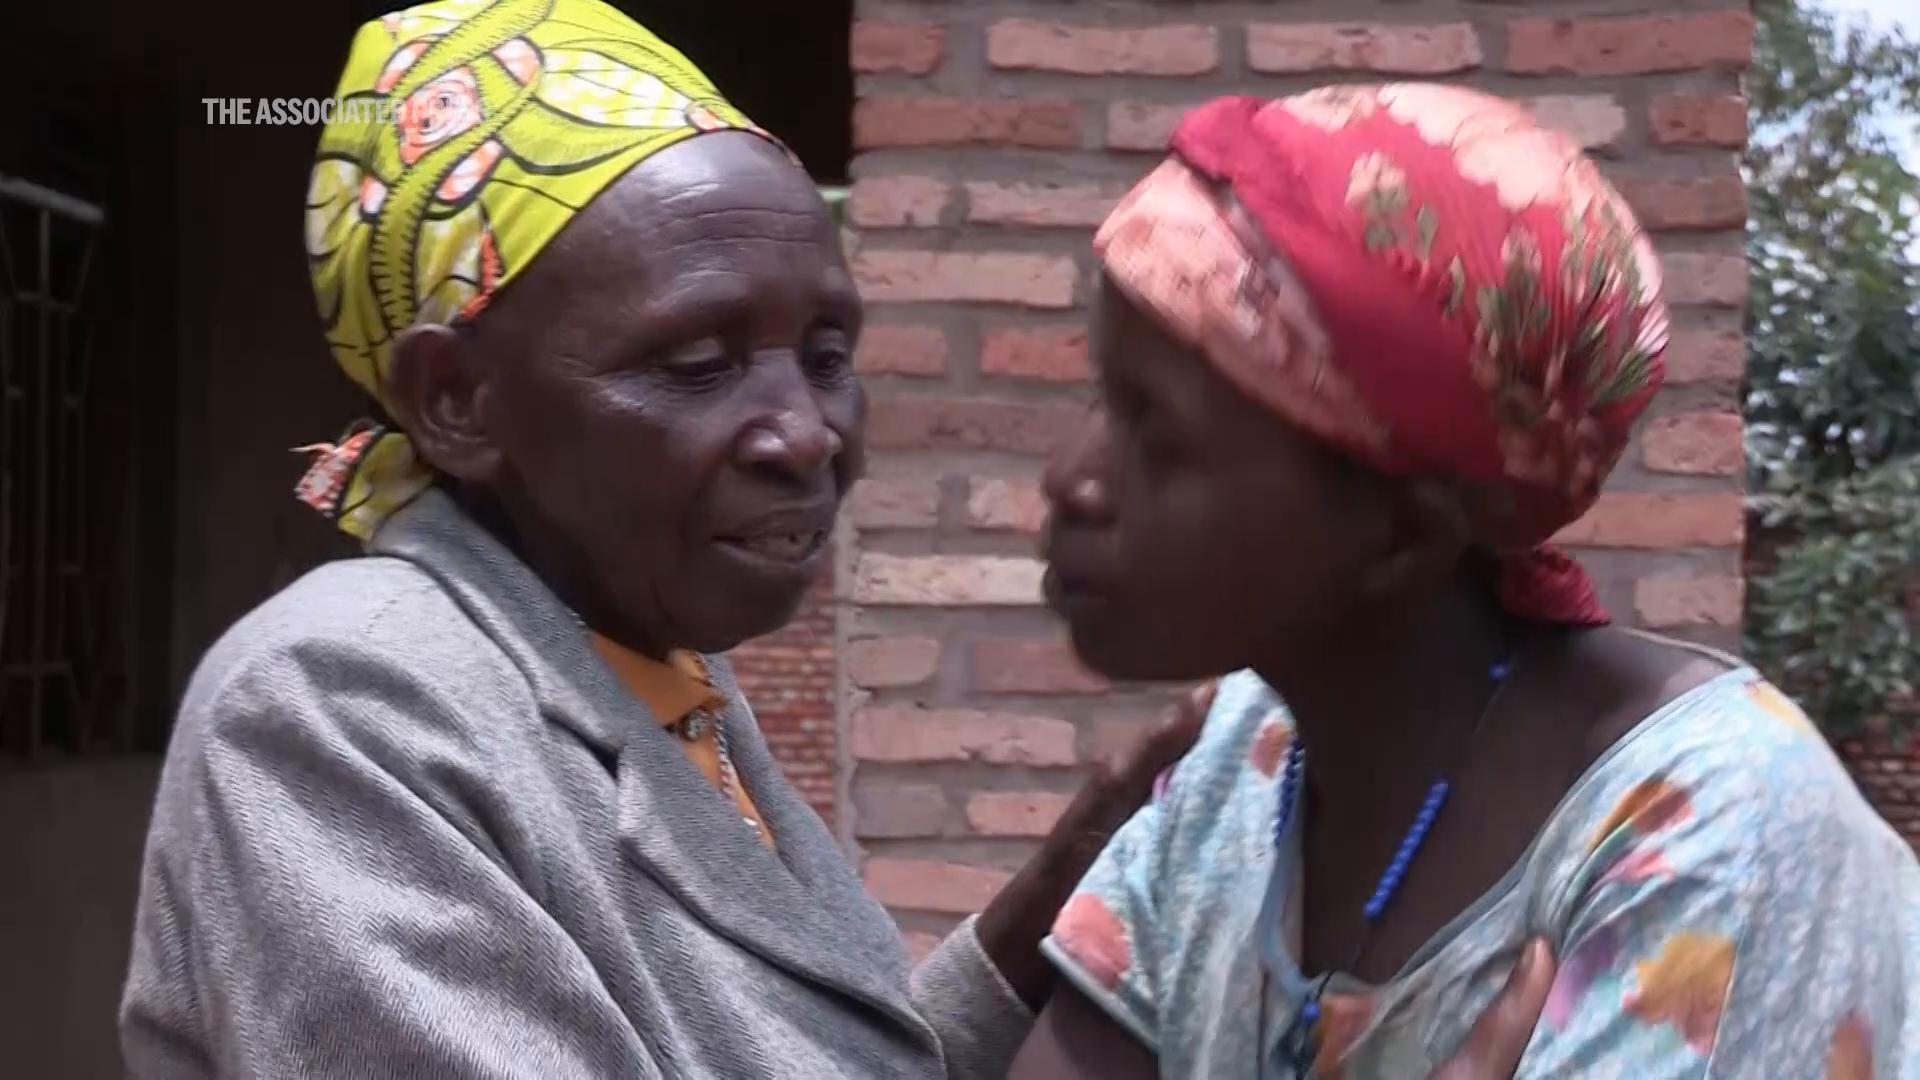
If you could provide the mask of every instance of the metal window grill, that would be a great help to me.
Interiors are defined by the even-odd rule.
[[[32,760],[57,745],[82,753],[120,746],[131,733],[98,731],[103,712],[97,685],[99,630],[88,595],[94,584],[89,574],[87,425],[90,325],[82,303],[105,215],[100,207],[40,185],[0,175],[0,750]]]

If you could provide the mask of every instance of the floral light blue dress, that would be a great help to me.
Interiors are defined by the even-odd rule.
[[[1655,711],[1586,771],[1502,881],[1419,950],[1390,982],[1371,986],[1336,972],[1328,984],[1310,1076],[1420,1078],[1450,1055],[1507,978],[1529,936],[1547,934],[1561,962],[1551,996],[1517,1073],[1520,1078],[1731,1078],[1763,1080],[1920,1078],[1920,861],[1872,810],[1805,715],[1750,667],[1736,666]],[[1277,771],[1292,737],[1287,715],[1272,690],[1250,672],[1223,681],[1200,739],[1160,795],[1116,834],[1064,909],[1043,949],[1067,977],[1157,1053],[1164,1077],[1296,1077],[1280,1041],[1311,986],[1291,959],[1298,954],[1299,828],[1277,856],[1272,843]]]

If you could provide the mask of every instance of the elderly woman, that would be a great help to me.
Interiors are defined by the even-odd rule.
[[[837,506],[861,469],[864,400],[850,363],[862,313],[829,216],[803,171],[675,52],[597,0],[446,0],[370,22],[355,39],[339,94],[398,105],[397,125],[339,123],[324,130],[307,201],[306,248],[327,337],[340,364],[393,418],[317,451],[300,495],[368,545],[368,556],[320,568],[244,618],[204,658],[183,703],[153,816],[121,1024],[131,1073],[159,1077],[1000,1077],[1052,982],[1038,940],[1104,837],[1144,800],[1159,765],[1185,746],[1178,729],[1084,791],[1037,857],[981,916],[967,921],[910,975],[899,935],[819,820],[782,779],[720,654],[787,621],[825,557]]]
[[[1590,507],[1660,381],[1668,328],[1658,264],[1627,208],[1573,145],[1512,106],[1459,88],[1391,84],[1327,89],[1282,101],[1220,100],[1188,115],[1170,157],[1121,203],[1095,241],[1106,271],[1094,339],[1104,399],[1083,439],[1050,469],[1049,594],[1088,664],[1118,678],[1191,679],[1227,673],[1195,749],[1096,862],[1044,946],[1074,986],[1053,996],[1014,1070],[1019,1077],[1411,1077],[1452,1052],[1531,938],[1545,936],[1560,964],[1518,1076],[1920,1077],[1920,864],[1869,808],[1801,711],[1737,658],[1611,627],[1586,574],[1545,542]]]

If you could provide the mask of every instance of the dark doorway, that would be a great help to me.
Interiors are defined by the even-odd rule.
[[[846,185],[851,154],[852,75],[849,56],[852,0],[797,3],[787,0],[710,0],[698,4],[650,0],[614,0],[617,6],[693,59],[730,100],[791,147],[820,185]]]

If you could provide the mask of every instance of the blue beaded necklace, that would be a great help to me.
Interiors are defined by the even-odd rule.
[[[1418,855],[1450,792],[1450,781],[1444,774],[1433,782],[1419,811],[1363,909],[1364,929],[1346,969],[1351,970],[1365,953],[1373,928],[1385,914],[1414,858]],[[1282,1050],[1299,1075],[1306,1075],[1316,1048],[1316,1031],[1321,1015],[1320,1000],[1332,976],[1331,970],[1316,979],[1282,1040]],[[1306,757],[1304,742],[1295,737],[1288,751],[1279,785],[1272,840],[1276,853],[1283,851],[1283,842],[1296,817]],[[1509,656],[1490,664],[1487,674],[1494,688],[1467,739],[1470,745],[1497,704],[1510,679],[1514,665]]]

